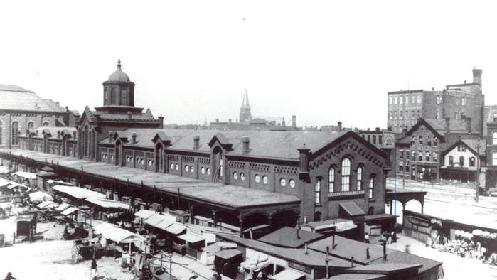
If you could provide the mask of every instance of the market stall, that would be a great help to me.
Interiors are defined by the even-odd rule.
[[[243,259],[242,254],[238,249],[225,249],[227,250],[222,250],[216,253],[215,252],[214,267],[215,271],[220,274],[224,275],[233,279],[235,279],[238,273],[238,268]]]
[[[186,250],[186,254],[198,260],[202,257],[201,256],[202,251],[205,246],[205,240],[202,236],[189,232],[186,233],[178,236],[178,241],[185,245]]]

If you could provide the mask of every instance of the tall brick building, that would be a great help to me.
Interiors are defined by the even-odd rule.
[[[472,127],[480,134],[483,132],[483,118],[484,96],[482,93],[482,79],[481,81],[482,70],[478,69],[473,69],[473,80],[470,84],[465,81],[461,84],[446,85],[446,89],[438,91],[434,90],[405,90],[388,92],[388,125],[393,131],[398,132],[409,129],[416,124],[419,118],[428,119],[436,119],[440,120],[448,118],[456,120],[469,119]]]

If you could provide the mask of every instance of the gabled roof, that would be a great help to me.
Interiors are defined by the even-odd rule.
[[[441,155],[444,156],[459,145],[462,145],[469,149],[474,155],[477,155],[477,150],[478,150],[477,146],[479,145],[479,156],[481,157],[486,156],[486,140],[484,139],[479,139],[461,138],[442,152]]]
[[[154,148],[153,138],[154,140],[158,134],[161,139],[166,136],[171,145],[167,149],[183,151],[193,151],[194,137],[199,137],[199,147],[194,152],[206,153],[210,153],[211,146],[213,139],[217,139],[223,146],[230,147],[229,151],[230,156],[247,156],[261,158],[268,158],[294,161],[299,159],[299,153],[298,149],[304,146],[310,149],[311,153],[318,154],[326,149],[330,145],[338,141],[352,137],[380,155],[384,157],[384,153],[355,133],[350,131],[333,132],[311,131],[240,131],[232,130],[228,131],[208,130],[172,129],[129,129],[117,132],[120,138],[126,138],[131,139],[133,133],[136,133],[136,143],[132,144],[130,141],[124,146],[132,146],[148,148]],[[246,154],[244,153],[242,145],[242,139],[248,136],[250,151]],[[109,143],[109,139],[104,139],[100,143],[105,144]]]
[[[413,132],[417,131],[420,127],[424,125],[431,131],[440,139],[444,140],[444,137],[447,133],[447,119],[429,119],[419,118],[416,124],[407,131],[406,136],[411,136]],[[467,125],[466,120],[462,120],[450,119],[448,125],[449,123],[449,133],[467,133]],[[404,137],[399,140],[405,139]],[[472,132],[475,132],[472,128]]]

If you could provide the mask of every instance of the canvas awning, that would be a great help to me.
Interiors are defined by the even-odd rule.
[[[136,212],[134,214],[135,216],[144,219],[146,219],[150,217],[155,214],[157,214],[158,213],[152,210],[143,210],[143,209]]]
[[[38,192],[35,192],[28,194],[30,201],[37,201],[52,200],[52,196],[46,193],[41,191],[36,191]]]
[[[51,201],[44,201],[35,206],[40,209],[49,208],[54,208],[55,206],[55,204]]]
[[[205,239],[201,236],[195,234],[190,233],[186,233],[177,237],[185,241],[190,243],[194,243],[199,242],[204,240]]]
[[[176,222],[176,218],[174,216],[167,214],[163,215],[156,213],[155,213],[149,217],[145,220],[145,223],[151,226],[161,229],[165,230],[172,224]]]
[[[7,185],[11,183],[11,181],[3,178],[0,178],[0,187],[6,186]]]
[[[92,204],[100,207],[105,209],[124,210],[129,210],[130,206],[126,203],[125,203],[118,201],[111,200],[103,198],[99,198],[89,197],[84,199]]]
[[[144,242],[145,238],[144,237],[127,230],[118,227],[112,224],[105,222],[100,222],[102,223],[95,224],[93,228],[97,234],[101,234],[104,238],[109,239],[117,243],[125,243]]]
[[[360,216],[365,215],[365,212],[353,201],[345,201],[347,202],[343,202],[339,203],[340,207],[344,210],[352,217]]]
[[[63,215],[67,215],[65,216],[69,215],[74,212],[79,210],[80,209],[73,207],[69,207],[71,208],[68,208],[60,213]]]
[[[19,171],[15,173],[14,174],[14,175],[28,179],[36,179],[36,173],[32,173]]]
[[[62,211],[70,207],[70,205],[66,203],[63,203],[59,205],[55,210],[60,211]]]
[[[184,225],[177,223],[172,223],[171,225],[166,228],[165,227],[165,232],[166,231],[175,235],[177,235],[186,230],[186,227]]]
[[[53,190],[63,193],[78,199],[94,198],[95,199],[105,199],[105,195],[94,191],[78,187],[73,186],[61,185],[54,185]]]
[[[272,279],[277,280],[296,280],[301,278],[305,276],[305,274],[296,270],[290,269],[286,269],[277,274],[272,276]]]

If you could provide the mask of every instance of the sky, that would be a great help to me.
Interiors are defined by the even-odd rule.
[[[103,83],[116,68],[116,60],[121,59],[124,70],[135,84],[135,105],[151,109],[155,116],[164,115],[166,123],[201,123],[205,121],[238,119],[244,91],[248,92],[253,117],[284,117],[288,122],[295,113],[299,126],[326,125],[342,121],[345,126],[362,128],[387,127],[387,92],[403,89],[442,89],[445,85],[472,81],[472,70],[474,66],[483,69],[482,82],[487,104],[496,104],[497,76],[496,4],[491,1],[301,1],[235,1],[124,1],[17,0],[0,2],[0,35],[0,84],[13,84],[34,91],[44,98],[50,98],[74,110],[83,111],[85,106],[101,106],[103,102]]]

